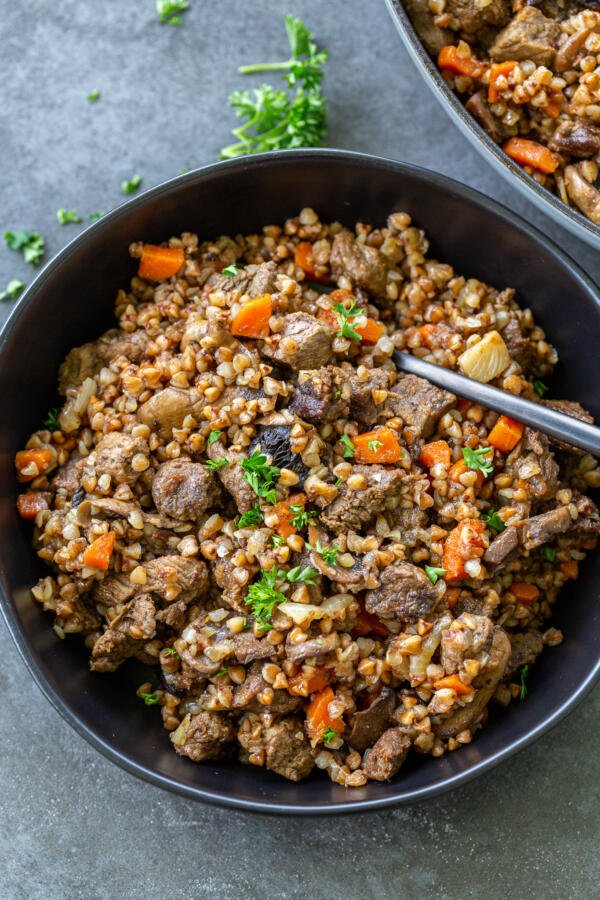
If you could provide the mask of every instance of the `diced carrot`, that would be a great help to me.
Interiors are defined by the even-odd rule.
[[[331,670],[321,667],[316,670],[314,674],[307,676],[301,671],[295,675],[288,678],[288,688],[289,692],[297,696],[307,697],[312,693],[323,690],[329,683],[332,675]]]
[[[419,462],[430,468],[435,465],[443,465],[449,467],[451,460],[451,448],[445,440],[440,440],[430,443],[424,444],[419,455]]]
[[[489,444],[501,452],[506,453],[510,452],[517,444],[521,438],[524,430],[524,425],[520,422],[503,415],[501,415],[492,429],[488,437]]]
[[[358,325],[354,326],[357,333],[360,335],[363,342],[369,344],[375,344],[377,342],[384,332],[384,328],[382,324],[373,319],[368,317],[364,325]]]
[[[459,397],[456,406],[463,417],[469,409],[473,404],[472,401],[465,398]]]
[[[331,308],[320,308],[316,315],[318,319],[325,322],[338,330],[340,326],[337,314],[333,309],[333,305],[342,304],[349,310],[357,297],[350,291],[345,289],[336,289],[329,294],[329,298],[332,304]],[[364,325],[354,325],[353,319],[349,319],[350,323],[361,337],[363,342],[369,344],[375,344],[384,332],[384,328],[382,324],[368,316]]]
[[[307,241],[303,241],[296,245],[294,253],[294,261],[297,266],[303,270],[307,277],[311,280],[319,282],[323,282],[328,280],[326,275],[319,275],[315,272],[315,268],[313,248],[313,244]]]
[[[17,477],[19,482],[26,482],[31,481],[48,471],[55,460],[55,454],[53,450],[49,448],[41,448],[19,451],[15,454],[15,463],[17,471]]]
[[[293,534],[297,533],[297,528],[291,523],[291,519],[294,518],[294,513],[289,507],[300,505],[304,507],[307,500],[306,494],[302,493],[298,493],[290,496],[285,500],[281,501],[274,505],[273,509],[279,519],[275,529],[279,535],[285,539]]]
[[[458,601],[461,593],[461,589],[457,587],[452,588],[447,588],[447,589],[444,595],[444,600],[451,611]]]
[[[165,247],[149,244],[143,244],[138,271],[138,275],[143,278],[157,281],[166,279],[176,274],[183,264],[185,259],[184,249],[176,247]]]
[[[432,338],[436,330],[436,326],[432,324],[426,324],[416,329],[421,338],[422,343],[430,349],[432,345]]]
[[[533,604],[540,597],[540,590],[536,585],[525,582],[512,582],[509,590],[517,599],[521,604]]]
[[[557,118],[561,111],[564,101],[564,97],[561,93],[557,93],[543,108],[543,112],[547,115],[553,118]]]
[[[402,449],[394,432],[388,428],[382,428],[377,430],[361,434],[352,439],[355,449],[354,460],[359,463],[390,464],[400,461],[403,457]]]
[[[272,314],[272,300],[270,294],[264,294],[250,300],[243,305],[233,319],[230,330],[232,335],[253,338],[263,338],[268,336],[270,331],[269,320]]]
[[[374,635],[382,637],[389,637],[389,630],[377,615],[368,612],[361,603],[359,612],[356,619],[356,623],[352,631],[359,636]]]
[[[446,582],[460,580],[466,576],[465,564],[468,560],[476,558],[482,554],[476,550],[483,550],[485,546],[484,539],[485,523],[479,519],[464,519],[449,533],[444,544],[442,559],[442,567],[447,571],[444,577]]]
[[[111,558],[115,542],[115,535],[113,531],[102,535],[95,540],[84,550],[82,558],[85,566],[99,569],[105,571],[109,568]]]
[[[46,497],[40,492],[32,492],[19,495],[17,502],[17,509],[19,514],[23,519],[30,520],[34,520],[39,512],[48,508],[48,503]]]
[[[459,51],[457,46],[451,45],[446,45],[440,51],[437,62],[440,69],[451,72],[455,74],[477,78],[481,77],[485,70],[485,64],[470,55],[463,56]]]
[[[529,166],[545,174],[549,174],[555,171],[559,164],[559,160],[548,148],[537,142],[528,139],[516,137],[511,137],[504,143],[503,148],[504,152],[521,166]]]
[[[574,580],[578,578],[579,573],[579,569],[578,562],[574,560],[569,560],[560,564],[561,571],[570,579]]]
[[[470,470],[462,459],[455,462],[449,469],[449,476],[452,481],[460,483],[460,477],[467,472],[475,472],[476,476],[476,486],[480,488],[484,480],[484,473],[480,470]]]
[[[500,76],[508,76],[518,64],[518,62],[509,60],[498,63],[491,64],[488,92],[488,101],[491,103],[496,103],[499,97],[499,92],[497,88],[497,81]]]
[[[331,687],[327,687],[315,694],[307,708],[306,717],[309,734],[314,741],[319,741],[326,729],[330,728],[340,734],[344,731],[345,725],[342,718],[333,718],[329,712],[328,707],[335,697],[334,691]]]
[[[462,696],[473,693],[473,687],[464,683],[457,674],[442,677],[433,683],[434,690],[447,689],[453,689],[457,695]]]

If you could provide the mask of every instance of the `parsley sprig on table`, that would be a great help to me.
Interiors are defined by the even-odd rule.
[[[142,177],[138,174],[134,174],[131,179],[122,181],[121,186],[122,190],[124,194],[129,195],[134,193],[140,188],[142,181]]]
[[[18,279],[12,279],[7,285],[6,289],[0,293],[0,301],[5,301],[11,299],[15,299],[20,296],[20,295],[27,285]]]
[[[264,498],[268,503],[273,504],[276,502],[276,493],[274,485],[280,474],[280,469],[276,466],[269,465],[267,461],[267,457],[256,448],[251,456],[241,462],[241,467],[243,471],[243,477],[246,482],[252,489],[258,497]]]
[[[169,24],[178,27],[182,25],[183,21],[180,13],[189,9],[189,4],[188,0],[156,0],[156,7],[159,18],[160,24]]]
[[[291,54],[285,61],[254,64],[239,68],[241,75],[267,71],[281,71],[286,84],[285,89],[277,89],[265,83],[253,91],[236,91],[230,95],[229,102],[244,123],[232,131],[238,141],[222,149],[220,157],[224,159],[269,150],[319,146],[323,141],[326,130],[326,102],[321,90],[323,68],[328,56],[327,51],[319,51],[312,34],[298,18],[286,14],[284,18]]]
[[[463,460],[468,469],[481,471],[484,475],[488,475],[492,473],[494,468],[490,458],[493,453],[493,447],[481,447],[474,450],[468,447],[462,449]]]
[[[9,249],[21,252],[26,263],[36,266],[40,263],[44,255],[45,249],[45,242],[41,235],[37,232],[29,232],[25,230],[14,232],[9,230],[5,232],[4,239]]]
[[[68,210],[61,208],[57,210],[57,219],[61,225],[65,225],[71,223],[78,224],[83,221],[82,217],[78,216],[75,210]]]

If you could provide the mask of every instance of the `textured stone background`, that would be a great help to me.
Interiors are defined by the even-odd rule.
[[[598,895],[598,688],[572,716],[549,735],[488,776],[438,801],[385,813],[333,820],[261,818],[187,802],[140,782],[102,759],[57,716],[32,682],[2,624],[3,702],[0,738],[0,898],[214,897],[219,898],[424,898],[590,898]],[[147,188],[188,168],[214,161],[234,122],[225,99],[243,80],[235,71],[240,63],[282,56],[285,50],[281,13],[300,14],[331,53],[325,90],[331,103],[329,145],[363,150],[416,162],[453,176],[514,208],[560,243],[600,282],[599,255],[550,223],[486,165],[433,100],[404,51],[381,0],[270,0],[193,0],[182,29],[157,25],[153,0],[63,0],[0,1],[0,41],[3,65],[0,137],[2,228],[37,228],[47,237],[48,258],[78,232],[80,226],[58,226],[54,212],[62,206],[85,214],[122,203],[121,181],[139,171]],[[16,255],[0,247],[0,286],[15,276],[30,282],[32,272]],[[88,105],[85,96],[95,87],[103,92],[100,102]]]

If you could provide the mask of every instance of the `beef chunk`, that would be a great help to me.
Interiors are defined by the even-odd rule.
[[[585,178],[581,169],[581,163],[567,166],[564,171],[565,185],[569,197],[578,208],[585,215],[596,225],[600,225],[600,191],[591,183]]]
[[[257,564],[247,564],[242,567],[234,565],[230,557],[216,558],[212,566],[213,577],[217,584],[222,590],[222,601],[242,614],[247,615],[249,610],[244,601],[248,591],[248,586],[259,569]]]
[[[494,626],[489,617],[462,613],[449,627],[442,632],[441,641],[441,663],[448,674],[457,673],[466,659],[475,659],[483,652],[487,652],[491,644]]]
[[[257,496],[244,478],[244,472],[240,465],[241,460],[246,459],[246,455],[231,448],[224,448],[218,441],[207,446],[207,454],[211,460],[215,460],[224,458],[228,460],[228,465],[217,469],[217,475],[223,486],[234,499],[237,510],[242,513],[252,508],[257,500]]]
[[[297,644],[286,644],[285,652],[288,659],[297,662],[301,661],[310,657],[320,657],[326,655],[336,649],[339,645],[339,635],[335,632],[328,635],[321,635]]]
[[[115,329],[109,331],[96,342],[84,344],[71,350],[60,367],[59,374],[59,392],[65,394],[68,389],[80,386],[86,378],[92,377],[115,358],[119,356],[123,356],[133,363],[139,362],[143,356],[149,339],[145,331],[137,331],[127,335]]]
[[[258,695],[266,689],[271,687],[262,677],[261,673],[262,663],[258,662],[251,666],[243,683],[235,688],[233,698],[233,708],[262,713],[268,712],[279,715],[286,715],[298,709],[302,702],[298,697],[293,697],[285,690],[274,690],[274,699],[268,706],[261,703],[258,699]]]
[[[525,373],[530,374],[538,374],[539,364],[539,359],[534,342],[523,334],[519,322],[517,318],[511,318],[505,327],[502,331],[502,337],[505,343],[511,358],[519,364]]]
[[[277,269],[275,262],[270,261],[256,265],[251,264],[239,269],[237,274],[233,276],[215,274],[208,279],[207,286],[212,291],[222,291],[226,292],[237,291],[250,297],[257,297],[267,293],[273,293],[275,289],[275,281]]]
[[[384,732],[367,755],[363,768],[366,776],[370,779],[380,781],[388,781],[397,773],[405,760],[411,745],[411,741],[398,726],[389,729]]]
[[[384,569],[380,581],[379,587],[367,593],[365,599],[365,606],[368,612],[381,616],[395,617],[403,621],[414,622],[421,618],[427,618],[434,608],[437,598],[437,591],[423,570],[409,563],[397,563]]]
[[[100,604],[108,608],[126,603],[132,598],[136,591],[136,586],[131,583],[128,576],[112,574],[107,576],[101,581],[96,583],[91,592],[91,597],[94,604]]]
[[[387,391],[390,380],[390,374],[387,370],[379,368],[368,370],[368,377],[365,381],[356,374],[351,375],[349,379],[351,391],[350,417],[360,423],[366,425],[372,425],[376,423],[385,407],[380,404],[376,404],[374,398],[374,391]]]
[[[206,596],[209,586],[208,570],[204,562],[200,560],[172,555],[159,557],[144,564],[147,575],[147,581],[145,589],[158,595],[167,602],[176,599],[188,602],[201,599]],[[176,592],[172,589],[177,590],[176,597],[171,595]]]
[[[509,526],[491,542],[484,555],[484,561],[487,565],[496,566],[508,561],[518,548],[530,550],[549,542],[553,540],[556,535],[568,531],[572,525],[572,520],[568,509],[564,507],[559,507]]]
[[[542,651],[544,646],[542,637],[540,633],[533,630],[509,635],[511,646],[511,654],[504,675],[504,680],[511,680],[522,666],[533,664]]]
[[[490,57],[495,61],[514,60],[518,61],[531,60],[539,66],[551,67],[555,56],[557,40],[560,33],[560,27],[558,22],[546,17],[536,7],[526,6],[516,14],[512,20],[496,37],[489,50]]]
[[[298,383],[292,400],[288,407],[290,412],[311,423],[320,424],[324,422],[332,422],[339,418],[344,418],[348,416],[350,407],[350,392],[347,385],[348,378],[343,369],[331,365],[314,370],[299,373]]]
[[[361,242],[349,231],[345,230],[337,234],[333,240],[330,259],[332,273],[335,278],[343,276],[352,280],[354,287],[364,289],[375,297],[386,298],[387,275],[389,267],[388,261],[378,249]]]
[[[204,512],[218,503],[221,493],[212,474],[203,465],[179,458],[162,463],[155,474],[152,486],[152,497],[159,512],[180,521],[194,521],[201,517]]]
[[[510,4],[505,0],[493,0],[489,3],[484,5],[478,0],[450,0],[445,9],[458,21],[459,29],[472,35],[483,29],[494,27],[495,28],[503,26],[508,21],[510,14]]]
[[[337,498],[321,513],[321,521],[325,527],[334,532],[351,530],[358,531],[395,500],[399,494],[402,486],[403,476],[401,471],[376,465],[355,465],[351,474],[364,474],[367,486],[361,490],[352,490],[345,485],[340,488]]]
[[[221,713],[215,712],[203,711],[190,717],[186,724],[185,719],[177,730],[171,733],[170,738],[177,753],[188,757],[195,762],[218,759],[227,756],[231,752],[236,735],[236,729],[235,724]]]
[[[296,371],[317,369],[330,363],[333,355],[332,344],[335,332],[331,326],[304,312],[294,312],[285,316],[283,330],[263,345],[262,351],[264,355]]]
[[[124,606],[122,610],[110,623],[104,632],[96,641],[92,649],[90,666],[92,671],[105,672],[113,672],[128,658],[134,656],[143,658],[144,643],[154,637],[156,630],[155,607],[150,597],[144,594],[139,596]]]
[[[370,552],[361,557],[355,557],[355,561],[352,567],[346,568],[339,564],[333,565],[328,564],[320,553],[311,552],[309,561],[311,566],[315,568],[323,575],[332,581],[344,586],[345,590],[354,593],[370,588],[377,586],[378,573],[377,553]],[[309,531],[309,537],[312,547],[320,543],[322,547],[327,547],[329,542],[324,533],[312,525]]]
[[[432,434],[441,416],[456,403],[456,396],[448,391],[438,388],[424,379],[413,375],[406,375],[398,379],[397,383],[390,391],[384,405],[384,414],[386,418],[400,417],[406,425],[412,426],[416,432],[415,439],[428,437]]]
[[[152,429],[164,440],[171,440],[173,428],[180,428],[187,415],[200,415],[202,409],[207,405],[205,399],[195,395],[190,391],[168,386],[157,392],[140,406],[137,414],[140,421]]]
[[[304,464],[300,455],[291,451],[290,440],[291,425],[285,424],[273,424],[269,425],[258,426],[256,435],[248,450],[249,457],[257,448],[270,459],[272,465],[282,468],[286,468],[294,472],[300,477],[294,488],[301,489],[310,471]]]
[[[522,440],[507,458],[507,466],[513,473],[516,479],[522,480],[527,483],[531,497],[538,501],[552,499],[556,494],[558,487],[559,468],[549,447],[549,442],[546,436],[527,427],[524,431]]]
[[[495,142],[500,142],[505,135],[505,130],[501,121],[495,117],[490,108],[487,98],[487,91],[481,90],[474,93],[465,104],[466,109],[473,115],[484,129],[492,138]]]
[[[104,474],[110,475],[113,483],[133,485],[141,473],[132,467],[132,459],[137,453],[148,457],[149,449],[147,442],[141,438],[120,432],[110,432],[103,437],[96,446],[94,453],[96,475],[100,476]]]
[[[280,721],[264,730],[265,751],[265,763],[267,768],[288,779],[297,782],[308,776],[314,765],[314,761],[310,751],[310,747],[300,720],[293,718]]]
[[[241,664],[246,665],[256,660],[265,659],[276,656],[278,648],[263,637],[262,639],[257,638],[251,630],[249,630],[236,635],[233,640],[234,646],[234,654],[236,658]]]
[[[429,8],[428,0],[404,0],[403,4],[419,37],[430,54],[437,57],[443,46],[453,43],[452,31],[440,28],[434,24],[434,17]]]
[[[426,511],[420,509],[416,506],[411,506],[407,507],[397,507],[387,513],[386,517],[390,523],[390,527],[401,533],[401,540],[404,545],[411,547],[415,546],[419,538],[419,533],[422,529],[426,529],[428,525],[428,516]]]
[[[564,400],[553,400],[541,400],[542,404],[558,411],[587,423],[593,424],[594,420],[593,416],[576,401]],[[563,450],[572,452],[579,455],[583,455],[583,451],[557,438],[549,437],[549,442],[553,445]]]
[[[347,740],[350,745],[361,753],[376,742],[389,724],[396,705],[396,697],[394,691],[384,686],[379,694],[366,709],[354,713],[350,721],[350,730],[347,736]]]
[[[551,150],[562,153],[582,159],[590,158],[600,152],[600,128],[580,119],[575,120],[566,120],[561,122],[553,134],[548,145]]]
[[[60,466],[51,480],[51,484],[54,490],[62,489],[69,495],[74,495],[79,489],[82,470],[86,463],[75,450],[69,458],[68,462],[64,466]]]

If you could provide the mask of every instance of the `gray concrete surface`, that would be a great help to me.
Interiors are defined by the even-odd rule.
[[[0,735],[0,898],[111,898],[116,897],[315,898],[589,898],[598,896],[598,727],[599,689],[553,732],[490,775],[438,801],[386,813],[328,821],[267,819],[193,804],[136,781],[101,758],[60,719],[35,687],[2,625],[0,631],[3,695]],[[229,92],[243,83],[235,68],[244,62],[279,56],[286,50],[280,15],[288,10],[304,17],[331,53],[326,85],[331,108],[329,144],[412,160],[453,176],[515,208],[565,247],[599,281],[599,255],[547,221],[486,166],[433,100],[407,58],[381,0],[272,0],[193,0],[182,29],[157,25],[153,1],[31,0],[26,4],[0,0],[0,42],[3,57],[0,114],[0,189],[3,228],[34,228],[46,235],[49,257],[77,233],[79,226],[58,226],[54,212],[61,206],[86,214],[121,203],[120,182],[139,171],[147,188],[185,168],[211,162],[228,139],[233,119],[225,104]],[[33,272],[5,248],[0,248],[0,290],[13,276],[29,281]],[[103,93],[100,102],[88,105],[85,96],[96,87]]]

